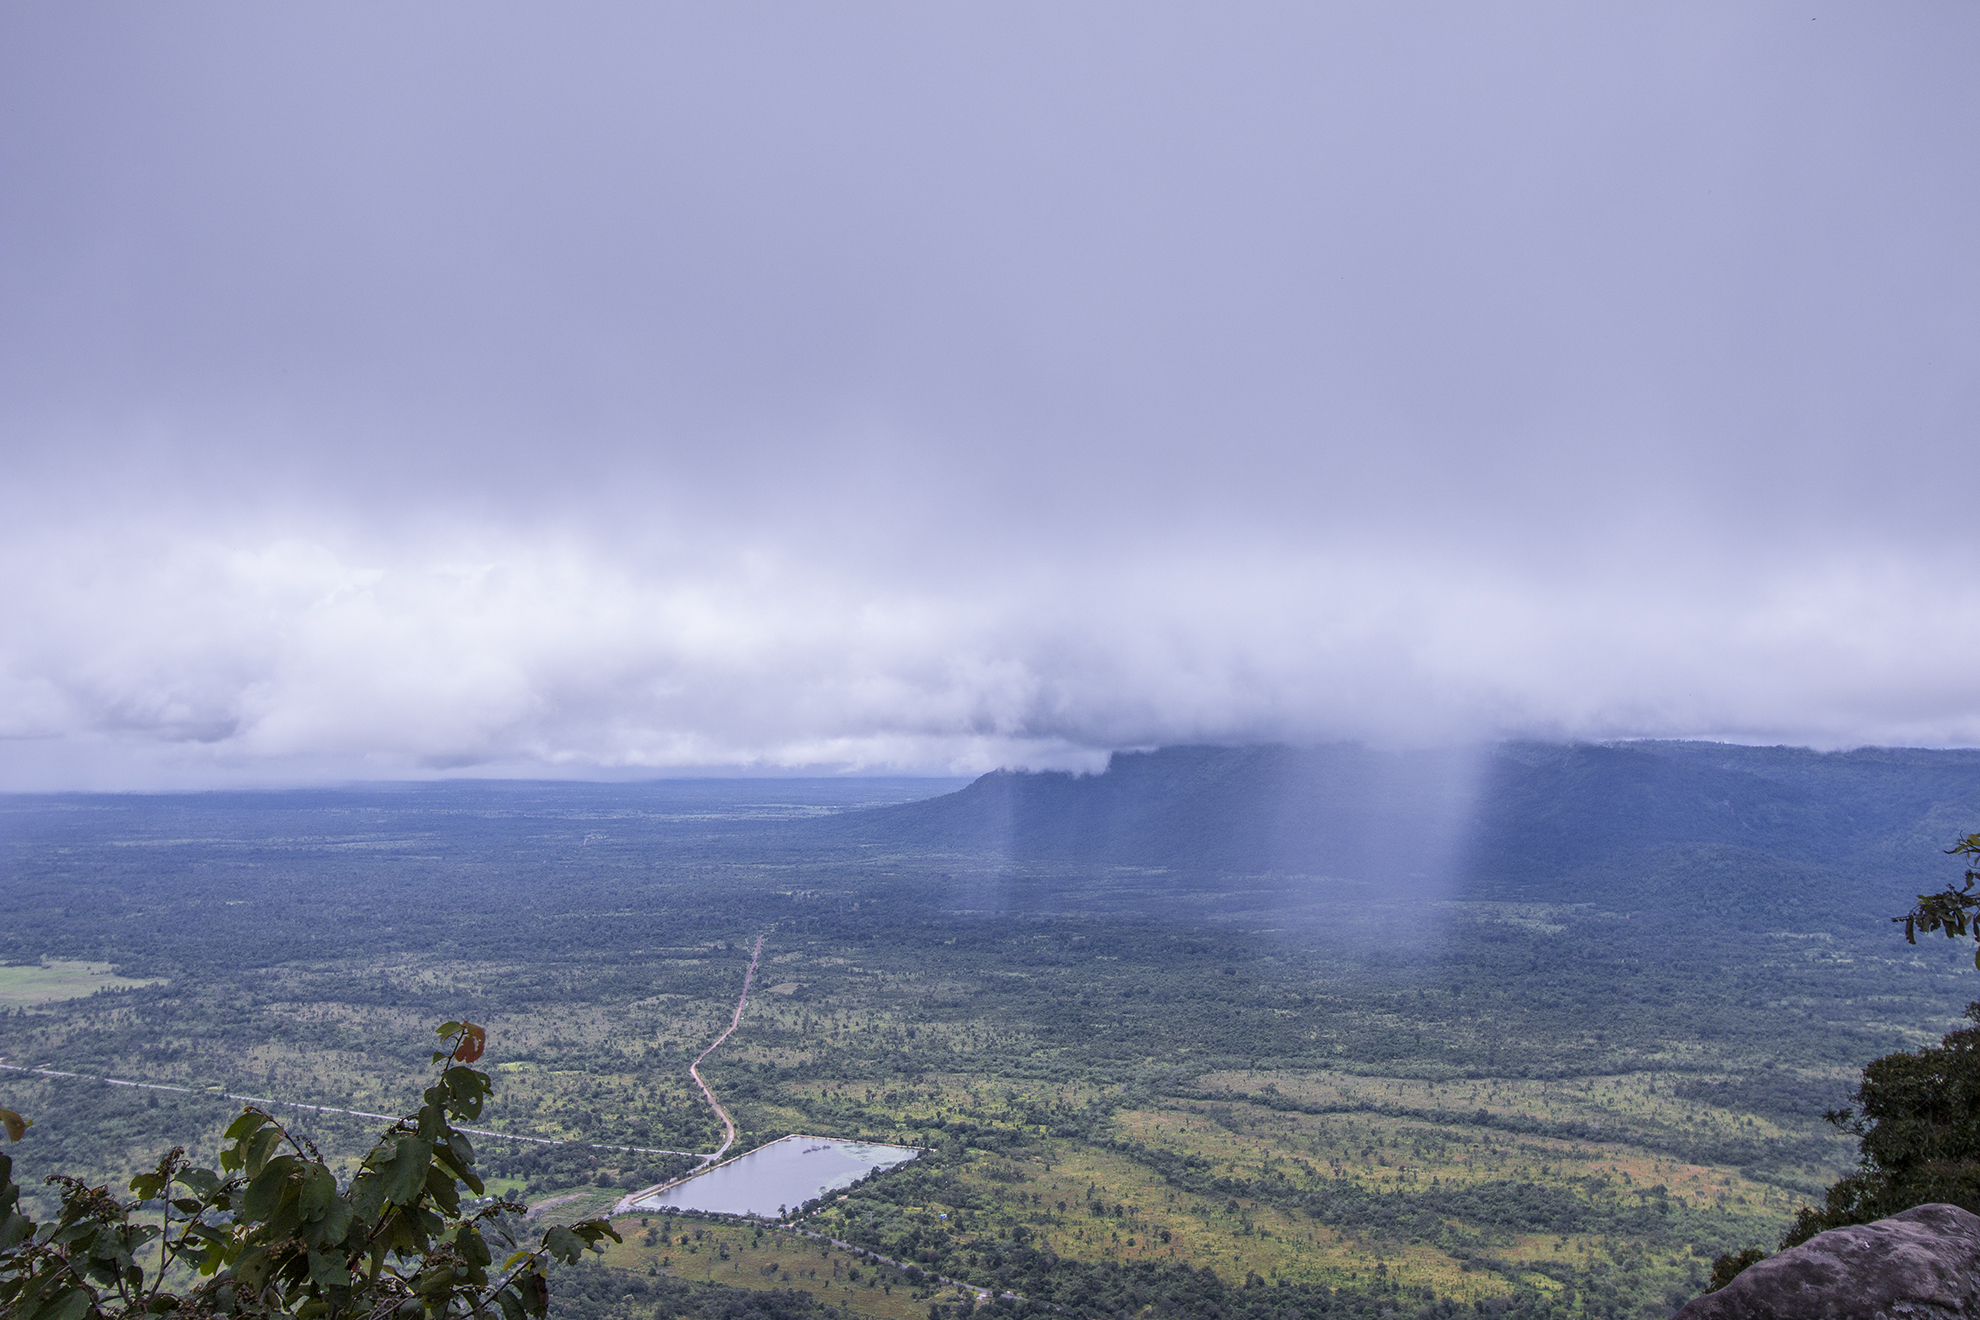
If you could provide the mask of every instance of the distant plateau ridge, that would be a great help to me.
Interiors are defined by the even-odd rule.
[[[1478,896],[1572,901],[1625,886],[1655,886],[1660,869],[1737,864],[1744,875],[1842,879],[1937,886],[1960,871],[1940,852],[1959,835],[1980,829],[1980,751],[1873,748],[1840,753],[1692,742],[1560,745],[1516,743],[1469,751],[1392,753],[1355,746],[1189,746],[1114,755],[1101,775],[998,771],[945,796],[807,823],[804,832],[879,849],[998,856],[1014,863],[1065,863],[1158,869],[1183,875],[1276,874],[1455,886]],[[1835,885],[1794,886],[1812,900]]]

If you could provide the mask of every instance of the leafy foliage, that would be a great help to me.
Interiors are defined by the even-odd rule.
[[[1854,1108],[1830,1111],[1829,1121],[1860,1138],[1861,1166],[1829,1189],[1822,1209],[1804,1208],[1781,1241],[1785,1249],[1831,1228],[1871,1222],[1922,1204],[1949,1203],[1980,1212],[1980,1001],[1965,1009],[1970,1026],[1945,1034],[1939,1047],[1885,1056],[1865,1067]],[[1967,868],[1962,885],[1919,896],[1916,907],[1891,921],[1903,925],[1907,941],[1915,945],[1919,931],[1976,938],[1976,967],[1980,964],[1980,869]],[[1969,833],[1945,851],[1952,856],[1980,857],[1980,833]]]
[[[64,1174],[46,1180],[62,1189],[56,1221],[38,1226],[22,1213],[10,1157],[0,1156],[0,1301],[8,1320],[82,1320],[163,1315],[290,1316],[327,1320],[345,1316],[439,1317],[500,1314],[507,1320],[547,1314],[549,1263],[573,1263],[617,1232],[602,1219],[550,1228],[533,1249],[516,1239],[523,1207],[507,1200],[475,1205],[461,1193],[483,1194],[470,1141],[453,1121],[477,1119],[493,1086],[488,1075],[470,1067],[486,1049],[486,1031],[474,1023],[448,1021],[437,1029],[446,1046],[431,1055],[440,1070],[416,1111],[388,1128],[344,1187],[314,1148],[265,1111],[249,1105],[228,1128],[218,1171],[193,1166],[178,1147],[129,1182],[132,1202]]]
[[[1765,1258],[1767,1253],[1758,1248],[1748,1248],[1735,1253],[1726,1253],[1717,1258],[1713,1265],[1708,1292],[1714,1292],[1723,1288],[1747,1268]]]
[[[1866,1066],[1853,1109],[1833,1112],[1832,1121],[1861,1137],[1861,1167],[1832,1186],[1821,1209],[1804,1209],[1782,1240],[1782,1247],[1793,1246],[1826,1229],[1874,1221],[1922,1204],[1943,1202],[1980,1212],[1980,1002],[1966,1010],[1971,1025],[1944,1035],[1941,1046],[1883,1057]]]
[[[1918,904],[1910,913],[1890,919],[1904,926],[1907,942],[1915,944],[1918,931],[1943,933],[1950,939],[1971,935],[1976,939],[1975,966],[1980,969],[1980,892],[1975,891],[1975,884],[1980,881],[1980,871],[1969,867],[1965,872],[1961,887],[1948,886],[1938,893],[1918,895]],[[1947,853],[1954,856],[1980,857],[1980,832],[1963,836]]]

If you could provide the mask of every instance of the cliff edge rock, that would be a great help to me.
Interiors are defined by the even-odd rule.
[[[1719,1291],[1696,1298],[1677,1312],[1675,1320],[1947,1320],[1956,1317],[1980,1320],[1980,1217],[1948,1204],[1930,1204],[1869,1224],[1833,1229],[1749,1267]]]

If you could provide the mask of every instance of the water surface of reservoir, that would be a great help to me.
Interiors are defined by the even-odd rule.
[[[781,1138],[633,1203],[632,1210],[651,1211],[672,1207],[684,1211],[776,1217],[783,1210],[849,1186],[877,1170],[893,1167],[916,1157],[918,1148],[885,1144],[796,1135]]]

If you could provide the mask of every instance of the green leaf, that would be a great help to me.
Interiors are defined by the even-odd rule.
[[[199,1197],[209,1197],[220,1187],[220,1180],[212,1170],[201,1168],[193,1168],[180,1171],[174,1181],[186,1187]]]
[[[272,1162],[250,1183],[242,1200],[241,1216],[250,1222],[261,1223],[270,1220],[289,1197],[297,1161],[289,1156]]]
[[[246,1142],[242,1143],[244,1167],[250,1177],[258,1175],[268,1163],[283,1139],[281,1128],[271,1125],[254,1133]]]
[[[32,1126],[32,1122],[13,1110],[0,1108],[0,1129],[4,1129],[10,1141],[18,1142],[23,1138],[27,1129]]]
[[[486,1074],[470,1068],[456,1066],[448,1068],[441,1077],[450,1099],[450,1107],[457,1115],[471,1119],[478,1118],[482,1110],[484,1098],[492,1092],[492,1082]]]
[[[272,1268],[273,1262],[266,1248],[257,1247],[244,1254],[234,1265],[233,1274],[236,1280],[251,1293],[258,1293],[265,1285]]]
[[[598,1245],[606,1236],[617,1242],[623,1242],[623,1238],[607,1219],[592,1219],[579,1222],[571,1226],[572,1231],[595,1249],[602,1250]]]
[[[96,1220],[87,1220],[79,1222],[64,1224],[51,1235],[49,1240],[53,1245],[69,1246],[78,1250],[87,1250],[101,1226]]]
[[[224,1134],[226,1140],[237,1141],[253,1132],[270,1121],[268,1116],[252,1109],[246,1109],[229,1125]]]
[[[495,1300],[502,1312],[504,1320],[525,1320],[525,1315],[521,1300],[513,1289],[505,1288],[496,1295]]]
[[[349,1200],[358,1219],[368,1225],[375,1224],[383,1209],[384,1201],[384,1175],[375,1168],[362,1170],[354,1177],[349,1193]]]
[[[317,1286],[325,1288],[349,1288],[352,1283],[352,1277],[343,1257],[311,1250],[308,1254],[308,1265],[310,1281]]]
[[[573,1264],[582,1257],[586,1243],[568,1227],[558,1226],[548,1230],[543,1237],[543,1249],[560,1262],[566,1264]]]
[[[401,1205],[410,1204],[416,1200],[425,1186],[426,1172],[432,1156],[432,1144],[413,1136],[403,1136],[396,1142],[396,1155],[381,1169],[383,1198],[389,1203]]]
[[[462,1223],[455,1235],[455,1249],[460,1256],[472,1266],[484,1268],[492,1264],[492,1255],[481,1232],[471,1223]]]
[[[459,1214],[460,1202],[455,1180],[437,1160],[429,1168],[426,1176],[425,1185],[437,1208],[449,1218]]]
[[[542,1272],[532,1271],[515,1282],[524,1309],[529,1315],[541,1317],[547,1313],[549,1298],[547,1280]]]
[[[310,1245],[318,1249],[327,1249],[340,1245],[348,1234],[354,1215],[352,1207],[341,1198],[333,1201],[321,1219],[304,1226],[299,1235]]]
[[[466,1184],[476,1196],[484,1194],[485,1188],[482,1181],[473,1171],[472,1150],[463,1134],[454,1131],[445,1143],[435,1146],[435,1164],[443,1166],[454,1179]]]
[[[320,1164],[313,1164],[306,1167],[303,1184],[299,1192],[298,1205],[299,1213],[304,1220],[314,1222],[322,1219],[338,1199],[338,1190],[335,1178],[326,1167]]]
[[[63,1291],[34,1311],[28,1320],[81,1320],[91,1309],[94,1299],[86,1289],[72,1288]]]

